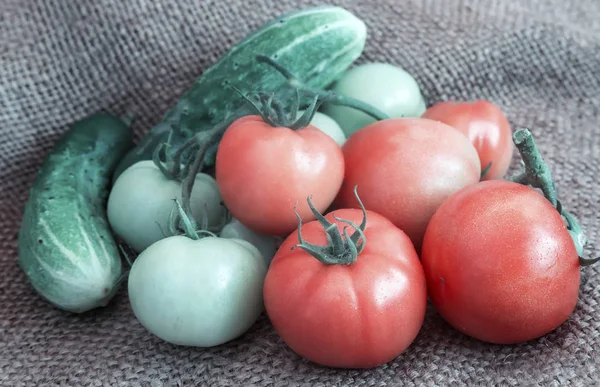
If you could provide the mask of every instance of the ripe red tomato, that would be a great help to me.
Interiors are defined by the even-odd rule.
[[[416,337],[423,323],[426,306],[426,286],[423,271],[417,255],[408,237],[383,216],[367,211],[367,224],[364,233],[367,242],[353,264],[324,264],[299,247],[292,248],[300,242],[297,233],[291,234],[284,242],[274,257],[266,277],[264,287],[264,298],[266,310],[273,325],[286,344],[298,354],[316,363],[330,367],[361,368],[374,367],[392,360],[409,347]],[[304,240],[317,245],[326,245],[328,241],[326,233],[317,220],[303,225],[300,229]],[[362,211],[355,209],[343,209],[327,214],[325,218],[342,229],[348,225],[335,219],[336,216],[359,224],[362,219]],[[349,226],[349,234],[355,230]]]
[[[480,159],[482,172],[491,163],[491,167],[481,180],[502,179],[510,165],[514,149],[510,124],[502,110],[496,105],[488,101],[480,100],[471,102],[448,101],[439,103],[426,110],[422,117],[440,121],[453,127],[467,136],[478,152]]]
[[[333,201],[342,183],[344,172],[343,155],[339,146],[328,135],[312,126],[308,126],[295,131],[288,128],[269,126],[260,116],[246,116],[234,122],[226,131],[219,145],[216,157],[216,178],[223,200],[233,217],[252,230],[267,234],[286,235],[297,227],[297,220],[293,212],[294,204],[299,203],[298,211],[301,216],[310,220],[315,219],[305,201],[307,196],[315,195],[314,205],[320,211],[324,211]]]
[[[422,118],[395,118],[377,122],[367,126],[352,135],[343,146],[346,175],[336,202],[338,208],[357,207],[352,188],[356,185],[361,188],[361,198],[366,208],[385,216],[410,237],[418,251],[429,219],[445,199],[455,192],[468,185],[478,182],[480,178],[480,165],[476,150],[466,137],[442,123]]]
[[[443,204],[432,218],[425,234],[421,258],[425,270],[430,298],[440,315],[455,328],[482,341],[501,344],[518,343],[541,337],[565,322],[576,306],[580,281],[579,261],[573,241],[560,214],[543,196],[532,188],[508,181],[494,180],[469,186],[454,195]]]

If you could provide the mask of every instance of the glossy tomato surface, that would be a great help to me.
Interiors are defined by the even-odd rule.
[[[336,201],[336,208],[358,207],[353,191],[355,184],[360,188],[360,196],[366,208],[382,215],[389,219],[409,236],[418,250],[430,218],[445,199],[455,192],[470,184],[478,182],[480,178],[480,164],[476,150],[466,137],[444,124],[436,121],[418,118],[397,118],[377,122],[362,129],[351,136],[343,146],[346,173],[343,185]]]
[[[332,138],[317,128],[309,126],[295,131],[285,127],[273,127],[266,123],[258,116],[247,116],[236,121],[227,129],[219,145],[216,158],[216,178],[223,200],[233,217],[252,230],[265,234],[286,235],[297,228],[297,219],[293,210],[298,202],[298,212],[305,219],[310,220],[315,219],[306,202],[308,195],[314,195],[313,205],[320,211],[325,211],[333,201],[341,185],[344,174],[344,166],[343,155],[340,148]]]
[[[373,212],[368,212],[365,233],[367,241],[364,249],[355,262],[349,265],[325,265],[299,247],[293,248],[298,242],[297,232],[292,233],[284,242],[273,259],[265,281],[264,294],[266,310],[273,325],[287,345],[298,354],[316,363],[330,367],[363,368],[374,367],[392,360],[409,347],[416,337],[423,323],[426,305],[426,286],[422,266],[408,237],[385,218]],[[313,244],[327,245],[327,238],[323,228],[317,221],[304,224],[301,229],[304,240]],[[357,209],[342,209],[326,215],[327,219],[342,229],[348,225],[334,219],[334,215],[361,224],[362,212]]]
[[[482,172],[491,162],[491,167],[481,180],[502,179],[510,165],[514,150],[511,127],[503,111],[496,105],[491,102],[482,100],[472,102],[452,101],[441,102],[427,109],[422,117],[439,121],[448,124],[467,136],[476,149],[480,158]]]
[[[529,187],[507,181],[495,180],[472,185],[449,198],[432,217],[424,239],[421,258],[425,270],[431,301],[442,317],[453,326],[464,333],[483,341],[501,344],[517,343],[541,337],[565,322],[576,306],[580,281],[579,261],[574,244],[559,213],[540,193]]]

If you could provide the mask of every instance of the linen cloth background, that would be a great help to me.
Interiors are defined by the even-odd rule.
[[[544,385],[599,385],[600,309],[598,267],[584,268],[579,306],[566,324],[540,340],[513,346],[488,345],[466,337],[451,329],[430,309],[420,335],[408,351],[389,364],[370,370],[336,370],[316,366],[298,357],[285,346],[264,316],[244,337],[213,349],[180,348],[162,342],[145,331],[131,313],[125,287],[107,308],[79,316],[62,313],[37,297],[17,265],[16,238],[27,190],[43,157],[69,123],[103,107],[120,114],[130,107],[136,114],[136,139],[158,120],[199,75],[239,40],[271,18],[300,7],[325,4],[315,0],[222,1],[180,0],[96,0],[72,1],[1,0],[0,13],[0,385],[138,386],[181,385],[347,385],[370,386],[399,385]],[[489,0],[383,0],[328,2],[348,8],[368,24],[368,42],[359,63],[383,60],[404,67],[417,78],[429,106],[438,100],[486,98],[502,106],[512,124],[530,127],[544,156],[553,171],[562,203],[580,219],[592,244],[588,251],[596,256],[599,236],[600,74],[600,3],[596,0],[539,0],[527,1]]]

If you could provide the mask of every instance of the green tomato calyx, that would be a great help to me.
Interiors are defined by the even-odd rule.
[[[366,238],[364,232],[367,221],[367,216],[365,208],[357,193],[357,187],[355,187],[354,192],[363,213],[363,218],[360,225],[356,225],[354,222],[340,218],[334,215],[334,219],[338,221],[346,224],[355,230],[350,236],[348,233],[348,226],[344,227],[343,232],[344,238],[342,238],[337,224],[332,223],[323,216],[312,204],[310,195],[307,199],[308,204],[312,212],[315,216],[326,232],[328,243],[326,246],[315,245],[305,241],[302,236],[302,219],[294,207],[294,211],[298,219],[298,237],[299,243],[294,247],[299,247],[307,252],[324,264],[330,265],[335,264],[349,265],[356,262],[358,256],[363,250],[366,245]]]
[[[515,176],[508,179],[508,180],[535,188],[541,189],[545,197],[557,210],[566,222],[567,229],[575,245],[579,260],[581,266],[587,266],[600,261],[600,257],[594,259],[583,257],[584,249],[587,242],[587,238],[577,219],[571,214],[563,209],[562,205],[558,197],[556,187],[549,168],[543,159],[536,145],[532,134],[529,129],[524,128],[516,131],[513,136],[513,140],[522,158],[523,171]]]
[[[300,92],[295,88],[295,97],[289,111],[286,111],[286,105],[280,100],[276,98],[274,93],[269,94],[262,92],[258,92],[254,97],[258,99],[257,103],[250,97],[245,95],[238,89],[233,86],[231,86],[249,105],[266,123],[274,127],[287,127],[294,130],[300,129],[309,125],[318,109],[325,100],[317,95],[314,96],[310,105],[303,114],[298,117],[298,113],[300,109]]]
[[[199,240],[200,236],[196,230],[196,226],[195,222],[192,217],[187,214],[180,202],[176,199],[174,199],[178,214],[175,213],[175,211],[171,211],[169,223],[169,231],[171,235],[178,235],[178,226],[182,225],[185,233],[188,237],[195,240]]]
[[[188,214],[178,199],[173,199],[175,203],[177,211],[172,210],[170,214],[169,225],[169,231],[170,235],[180,235],[183,233],[179,230],[182,229],[184,235],[194,240],[198,240],[204,237],[217,237],[214,233],[208,230],[208,209],[206,208],[205,216],[202,217],[201,224],[199,229],[191,214]]]
[[[302,92],[317,100],[319,105],[325,102],[336,105],[346,106],[360,111],[370,116],[376,120],[381,120],[388,119],[390,116],[369,104],[357,99],[339,94],[332,91],[312,88],[305,84],[297,77],[284,67],[268,56],[262,55],[257,55],[256,62],[267,64],[280,73],[287,81],[287,85],[295,90],[297,93]]]

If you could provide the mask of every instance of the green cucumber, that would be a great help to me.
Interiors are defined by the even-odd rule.
[[[260,91],[278,91],[287,82],[282,76],[266,64],[257,63],[256,56],[260,54],[270,57],[290,71],[310,87],[323,88],[334,82],[362,53],[366,39],[366,28],[365,23],[345,9],[333,6],[321,6],[301,10],[286,14],[269,22],[248,37],[231,48],[227,54],[201,75],[175,105],[167,112],[162,121],[151,129],[134,149],[122,160],[115,174],[114,179],[128,167],[138,161],[151,158],[154,151],[161,141],[165,141],[167,132],[172,128],[171,146],[177,147],[196,133],[210,129],[245,104],[242,98],[228,86],[235,86],[244,94]],[[206,161],[210,165],[214,160],[214,150]]]
[[[78,313],[84,312],[107,304],[116,292],[123,276],[119,250],[107,222],[105,206],[109,190],[110,179],[119,161],[133,146],[131,129],[127,123],[109,114],[98,113],[74,123],[51,150],[37,174],[30,190],[18,236],[18,262],[36,291],[49,302],[63,310]]]

